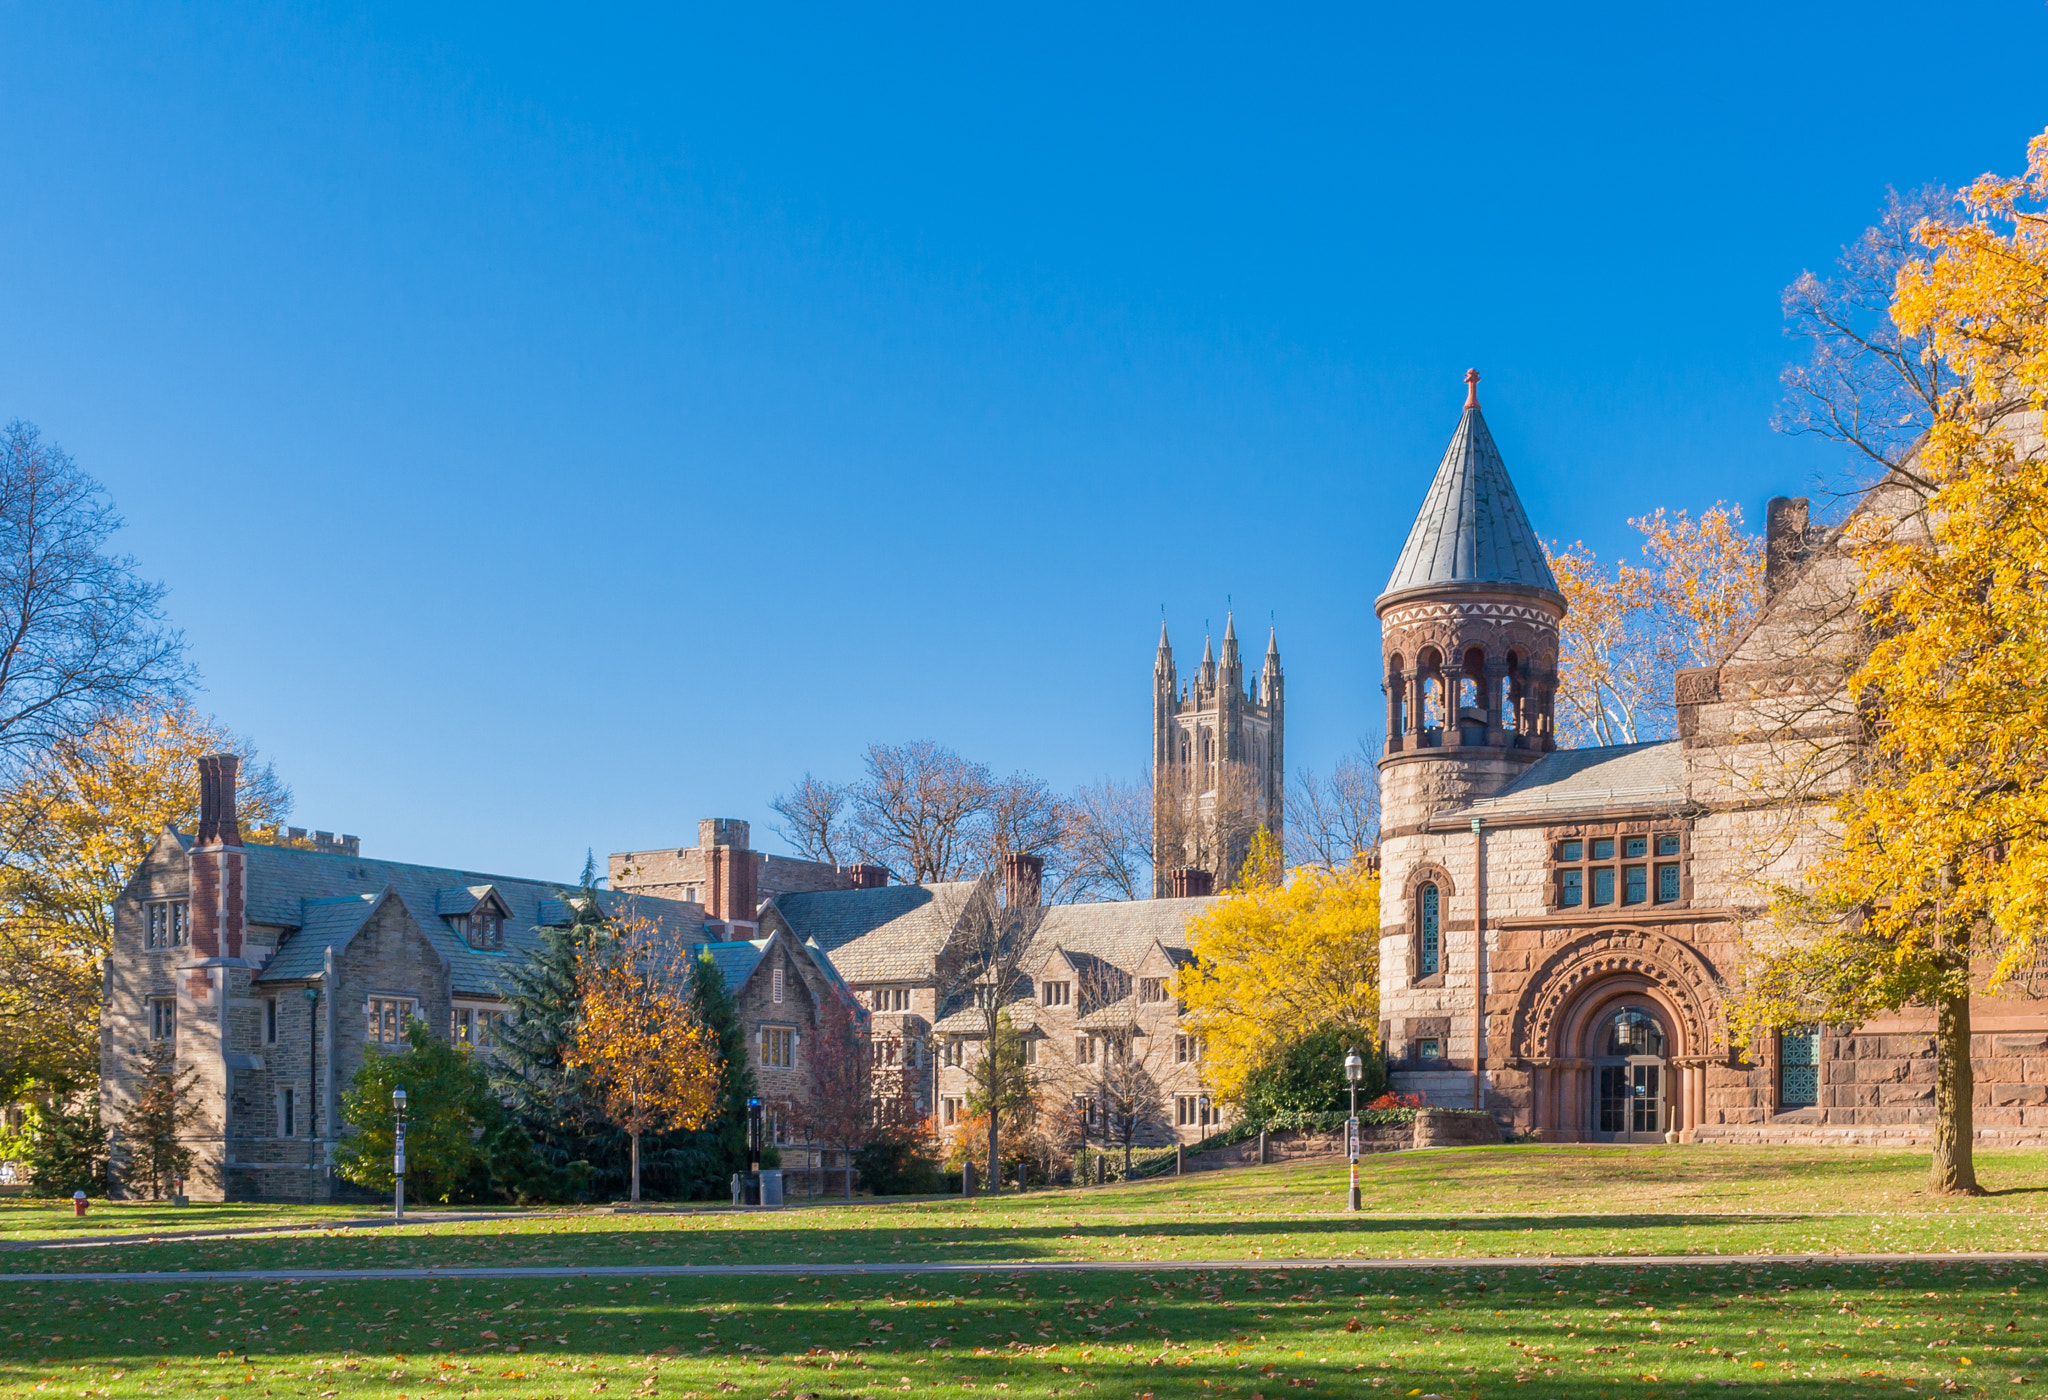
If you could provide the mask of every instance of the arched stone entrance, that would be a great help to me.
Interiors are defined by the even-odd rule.
[[[1715,979],[1700,956],[1687,945],[1656,931],[1624,928],[1592,932],[1557,950],[1535,971],[1519,1000],[1510,1037],[1513,1057],[1528,1068],[1530,1079],[1529,1127],[1552,1141],[1650,1142],[1688,1136],[1704,1116],[1704,1066],[1727,1048]]]

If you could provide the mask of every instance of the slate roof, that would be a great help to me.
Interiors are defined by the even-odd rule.
[[[1382,597],[1424,587],[1464,584],[1493,584],[1539,591],[1558,597],[1558,588],[1538,538],[1517,495],[1476,402],[1465,409]]]
[[[764,939],[693,944],[691,948],[692,955],[707,954],[720,973],[728,991],[737,992],[758,964],[770,940]]]
[[[260,979],[285,980],[315,976],[323,971],[325,948],[342,948],[364,924],[381,901],[379,895],[367,894],[303,901],[300,930],[288,938],[271,962],[263,969]]]
[[[346,943],[367,916],[375,897],[390,889],[451,967],[451,989],[457,994],[500,995],[505,968],[538,948],[536,925],[566,923],[568,884],[364,858],[335,852],[251,843],[247,844],[247,922],[291,930],[257,981],[293,980],[318,972],[324,947]],[[489,886],[508,909],[501,951],[472,949],[440,916],[442,893]],[[600,898],[609,913],[632,906],[680,941],[702,933],[702,906],[648,897],[603,893]],[[354,908],[361,905],[353,926],[344,928]]]
[[[968,1002],[941,1019],[932,1027],[937,1033],[968,1035],[980,1035],[985,1027],[982,1010]],[[1018,1033],[1026,1033],[1040,1030],[1037,1002],[1026,996],[1004,1004],[1010,1024]]]
[[[1682,744],[1674,740],[1664,742],[1558,750],[1541,758],[1518,779],[1495,796],[1468,804],[1459,814],[1479,817],[1569,813],[1610,807],[1681,806],[1687,798]]]
[[[1096,956],[1128,972],[1134,969],[1155,940],[1170,950],[1187,948],[1186,927],[1189,920],[1216,902],[1217,897],[1142,900],[1049,906],[1025,963],[1034,966],[1056,946],[1071,953]]]
[[[773,902],[800,942],[816,941],[846,980],[857,983],[926,980],[977,888],[976,882],[952,882],[927,885],[893,885],[879,889],[826,891],[778,895]]]

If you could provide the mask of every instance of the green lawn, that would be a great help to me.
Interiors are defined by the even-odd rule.
[[[1271,1267],[1210,1273],[982,1274],[936,1278],[605,1280],[207,1286],[0,1284],[0,1395],[357,1397],[654,1395],[707,1400],[847,1400],[901,1393],[994,1400],[1052,1397],[1271,1400],[1296,1394],[1566,1397],[2013,1393],[2015,1381],[2048,1379],[2042,1270],[1994,1264],[1885,1268],[1754,1264],[1721,1268],[1443,1269],[1399,1274]]]
[[[1120,1187],[1035,1192],[993,1200],[871,1201],[770,1212],[715,1210],[638,1215],[595,1211],[539,1213],[508,1221],[440,1222],[371,1233],[308,1232],[283,1237],[126,1244],[101,1248],[0,1251],[0,1273],[401,1265],[810,1263],[951,1260],[970,1262],[1358,1257],[2048,1251],[2048,1157],[2026,1153],[1982,1154],[1979,1168],[1995,1195],[1974,1199],[1927,1198],[1924,1155],[1839,1150],[1678,1148],[1606,1149],[1512,1147],[1384,1156],[1364,1163],[1365,1213],[1342,1212],[1347,1167],[1337,1162],[1210,1173]],[[194,1207],[172,1215],[192,1228],[247,1207]]]
[[[266,1228],[360,1220],[380,1214],[378,1207],[250,1204],[201,1205],[178,1208],[161,1202],[90,1202],[86,1218],[74,1218],[72,1202],[0,1197],[0,1242],[36,1241],[173,1231]],[[495,1214],[495,1207],[454,1208]],[[435,1207],[436,1215],[449,1208]]]
[[[111,1284],[0,1282],[0,1400],[31,1395],[273,1397],[699,1397],[703,1400],[850,1400],[909,1392],[979,1399],[1281,1400],[1282,1395],[1618,1397],[1971,1393],[2048,1380],[2047,1269],[1977,1259],[1937,1266],[1770,1263],[1436,1268],[1393,1271],[1289,1265],[1295,1255],[1516,1254],[2048,1248],[2047,1157],[1983,1155],[1988,1199],[1927,1199],[1920,1154],[1690,1148],[1603,1150],[1527,1148],[1457,1150],[1368,1161],[1365,1216],[1342,1214],[1343,1166],[1295,1165],[974,1202],[871,1202],[770,1212],[623,1214],[589,1210],[342,1234],[319,1226],[352,1213],[230,1207],[96,1209],[91,1234],[120,1219],[147,1231],[307,1222],[296,1236],[0,1251],[0,1267],[15,1271],[476,1264],[596,1264],[959,1259],[989,1264],[963,1275]],[[1006,1274],[996,1261],[1241,1259],[1216,1270]],[[79,1228],[49,1205],[8,1204],[11,1238],[58,1238]]]

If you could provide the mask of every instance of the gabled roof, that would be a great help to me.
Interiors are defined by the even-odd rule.
[[[1464,411],[1381,599],[1424,588],[1491,586],[1545,594],[1562,606],[1562,599],[1542,546],[1518,497],[1476,401],[1476,392]]]
[[[331,901],[355,900],[389,890],[402,900],[413,920],[451,968],[451,990],[457,994],[499,995],[505,990],[500,981],[508,966],[539,948],[535,926],[567,922],[567,884],[365,858],[358,855],[247,842],[246,918],[249,924],[289,929],[277,954],[259,975],[272,981],[318,974],[318,950],[306,961],[308,910]],[[443,891],[489,888],[506,910],[501,949],[475,950],[440,916]],[[608,914],[631,909],[647,916],[679,943],[702,936],[702,906],[650,897],[607,893],[600,895]]]
[[[817,942],[847,981],[859,983],[930,980],[937,958],[957,928],[979,885],[966,881],[925,885],[897,885],[874,889],[813,892],[777,895],[772,903],[800,942]]]
[[[1619,807],[1679,807],[1687,800],[1682,742],[1676,741],[1559,750],[1544,756],[1497,795],[1467,804],[1456,816],[1505,817],[1522,815],[1563,816],[1572,813]]]
[[[320,975],[324,967],[325,951],[332,946],[339,953],[387,899],[397,898],[389,886],[379,893],[303,900],[298,932],[292,935],[256,980],[290,980]]]
[[[767,937],[753,940],[701,943],[692,946],[691,954],[708,956],[720,973],[728,990],[736,994],[758,965],[770,941]]]
[[[1216,902],[1217,896],[1175,899],[1170,898],[1048,906],[1025,964],[1033,967],[1056,947],[1077,961],[1080,956],[1097,957],[1128,972],[1147,954],[1154,943],[1170,948],[1187,948],[1186,927],[1189,921]]]
[[[438,891],[436,898],[436,913],[444,917],[467,915],[487,901],[494,903],[504,913],[503,901],[496,896],[494,887],[488,884],[481,884]]]

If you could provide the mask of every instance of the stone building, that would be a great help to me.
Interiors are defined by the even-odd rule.
[[[245,841],[235,811],[236,759],[222,756],[201,760],[201,824],[194,835],[165,831],[116,903],[101,1024],[101,1108],[113,1137],[116,1180],[127,1172],[120,1125],[153,1051],[168,1050],[180,1071],[194,1073],[201,1121],[189,1136],[197,1156],[187,1191],[198,1199],[328,1199],[349,1189],[329,1168],[340,1131],[333,1109],[370,1046],[397,1051],[412,1019],[486,1052],[506,1012],[505,973],[539,946],[538,928],[570,922],[569,887],[559,883],[364,858],[354,837],[295,846]],[[644,915],[682,952],[708,946],[736,992],[760,1084],[784,1106],[800,1097],[791,1052],[836,976],[820,951],[756,932],[751,921],[712,920],[698,901],[599,892],[608,913]]]
[[[1727,1009],[1747,938],[1764,929],[1771,886],[1794,880],[1814,854],[1817,807],[1841,772],[1802,787],[1779,781],[1787,758],[1758,734],[1820,735],[1840,718],[1846,561],[1830,534],[1808,528],[1804,501],[1773,500],[1767,513],[1768,592],[1760,620],[1717,667],[1680,673],[1675,698],[1680,737],[1669,742],[1559,750],[1553,724],[1563,600],[1479,408],[1474,374],[1463,415],[1377,609],[1382,622],[1388,733],[1383,775],[1382,1032],[1395,1087],[1448,1106],[1486,1106],[1521,1129],[1558,1141],[1910,1141],[1927,1135],[1933,1112],[1932,1013],[1911,1011],[1864,1025],[1799,1027],[1741,1055],[1730,1044]],[[1987,1142],[2037,1142],[2048,1119],[2048,1017],[2032,1002],[1977,998],[1973,1011],[1977,1135]]]
[[[737,818],[705,818],[698,822],[698,844],[692,847],[665,847],[617,853],[608,856],[609,889],[704,905],[711,918],[745,924],[752,922],[760,900],[791,893],[871,887],[886,883],[887,873],[878,867],[859,865],[845,867],[770,854],[750,849],[750,824]]]
[[[1013,854],[999,879],[786,894],[763,903],[759,926],[820,947],[870,1013],[882,1098],[903,1098],[944,1135],[965,1116],[970,1067],[981,1053],[986,1030],[973,1008],[974,987],[961,985],[956,969],[972,961],[963,951],[991,903],[1030,910],[1028,941],[1017,964],[1019,977],[1001,998],[1026,1038],[1028,1060],[1048,1102],[1079,1102],[1084,1121],[1106,1047],[1126,1047],[1156,1086],[1156,1117],[1139,1141],[1144,1144],[1200,1140],[1222,1120],[1199,1083],[1199,1043],[1182,1027],[1172,979],[1189,960],[1185,926],[1212,900],[1192,898],[1039,906],[1039,858]]]
[[[1227,883],[1236,873],[1251,833],[1263,824],[1276,838],[1284,836],[1284,679],[1274,630],[1257,678],[1247,681],[1232,617],[1227,618],[1220,662],[1206,637],[1203,658],[1191,682],[1180,685],[1164,621],[1155,660],[1152,771],[1154,811],[1154,896],[1204,894]]]

